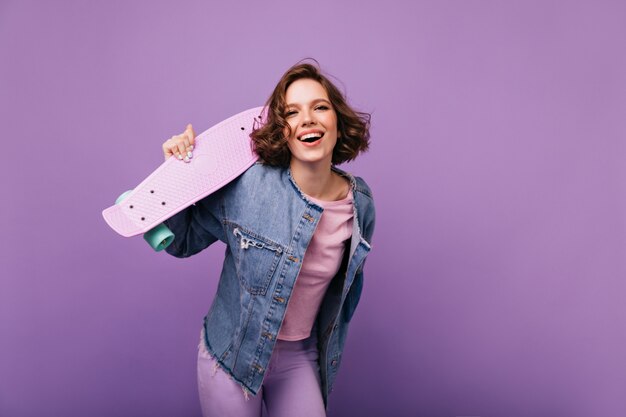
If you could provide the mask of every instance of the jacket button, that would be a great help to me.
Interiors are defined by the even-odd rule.
[[[336,360],[332,360],[331,362],[331,366],[335,367],[337,365],[337,361]]]

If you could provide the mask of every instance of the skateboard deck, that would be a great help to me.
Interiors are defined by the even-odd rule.
[[[125,237],[129,237],[145,233],[158,226],[165,220],[229,183],[249,168],[259,158],[253,151],[250,136],[255,122],[262,122],[262,107],[256,107],[237,114],[219,123],[196,136],[192,159],[186,163],[172,156],[160,166],[120,201],[102,212],[104,219],[113,230]]]

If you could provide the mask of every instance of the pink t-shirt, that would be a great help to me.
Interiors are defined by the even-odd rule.
[[[336,274],[340,267],[345,248],[345,241],[352,236],[353,210],[353,196],[351,190],[346,198],[338,201],[323,201],[307,196],[313,202],[324,208],[322,215],[305,254],[302,265],[290,298],[284,320],[278,335],[278,339],[292,341],[304,339],[310,336],[311,330],[324,295],[332,279]]]

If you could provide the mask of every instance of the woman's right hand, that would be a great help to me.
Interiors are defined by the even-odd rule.
[[[191,124],[188,124],[184,132],[178,135],[173,136],[164,142],[162,146],[164,156],[166,161],[173,155],[180,160],[187,162],[189,162],[193,156],[192,152],[195,145],[195,134]]]

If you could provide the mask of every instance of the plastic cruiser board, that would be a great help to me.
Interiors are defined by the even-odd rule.
[[[195,139],[193,157],[188,164],[172,156],[132,190],[121,195],[115,204],[102,212],[104,219],[111,228],[124,237],[129,237],[142,234],[155,250],[164,249],[173,239],[173,234],[161,223],[191,205],[221,188],[233,180],[253,165],[258,158],[253,150],[250,135],[255,125],[262,122],[262,107],[258,107],[240,113],[221,122],[198,135]]]

